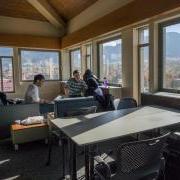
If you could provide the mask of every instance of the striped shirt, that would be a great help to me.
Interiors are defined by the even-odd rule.
[[[69,89],[69,96],[81,96],[81,93],[85,91],[84,90],[88,89],[87,88],[87,86],[85,82],[86,81],[81,80],[77,81],[73,78],[69,79],[67,82],[67,86]]]

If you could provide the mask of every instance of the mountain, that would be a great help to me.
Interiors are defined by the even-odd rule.
[[[166,35],[166,56],[170,58],[175,59],[180,58],[180,33],[174,32],[168,32]],[[104,47],[104,53],[108,58],[109,54],[113,54],[116,55],[120,53],[121,51],[120,52],[121,46],[121,44],[116,45],[118,46],[108,46]],[[145,50],[145,57],[148,57],[148,51]]]
[[[117,54],[121,53],[121,44],[117,44],[116,46],[106,46],[103,48],[104,52],[104,54],[108,56],[110,54]]]
[[[176,58],[180,58],[180,33],[174,32],[169,32],[168,34],[167,32],[166,41],[166,55],[167,57]]]
[[[117,44],[116,46],[107,46],[103,47],[104,58],[109,61],[108,62],[108,63],[115,64],[117,64],[117,59],[119,62],[119,58],[121,61],[121,44]]]

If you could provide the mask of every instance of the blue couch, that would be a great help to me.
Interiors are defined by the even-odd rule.
[[[17,105],[1,106],[0,107],[0,139],[7,138],[11,137],[10,136],[10,126],[13,124],[15,120],[22,120],[30,116],[35,116],[40,115],[39,104],[21,104]]]

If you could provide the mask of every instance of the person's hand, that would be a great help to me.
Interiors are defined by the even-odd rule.
[[[64,89],[65,96],[69,96],[69,89],[70,88],[66,87]]]

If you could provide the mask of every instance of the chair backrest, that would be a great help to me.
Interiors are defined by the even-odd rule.
[[[162,152],[165,146],[165,144],[167,137],[171,134],[169,133],[168,133],[164,135],[156,138],[139,141],[132,142],[124,144],[118,147],[117,153],[118,165],[118,173],[123,174],[129,174],[134,173],[137,171],[142,170],[145,168],[152,167],[152,165],[160,163],[161,158],[162,156]]]
[[[70,98],[65,98],[58,101],[55,101],[55,118],[67,116],[67,113],[73,111],[77,111],[81,108],[85,108],[93,106],[98,106],[98,102],[93,98],[95,97],[89,96],[91,97],[86,97]]]
[[[131,97],[124,97],[126,98],[122,98],[119,102],[118,107],[117,105],[117,110],[124,109],[133,108],[137,107],[137,103],[135,99]]]
[[[26,118],[31,116],[35,116],[40,115],[39,110],[39,104],[18,104],[20,105],[16,105],[2,106],[0,108],[0,138],[8,138],[10,135],[10,125],[13,124],[15,120],[22,120]]]

